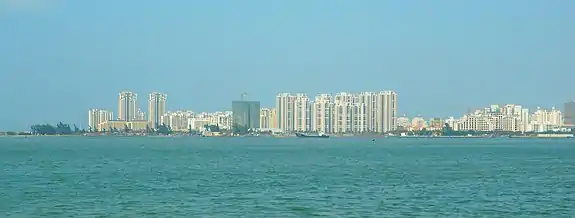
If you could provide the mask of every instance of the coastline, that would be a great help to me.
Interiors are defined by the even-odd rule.
[[[512,139],[575,139],[575,134],[539,134],[537,135],[525,135],[511,136],[507,135],[503,136],[492,136],[488,135],[484,136],[411,136],[400,136],[378,135],[330,135],[330,137],[325,139],[334,138],[355,138],[378,139],[384,139],[388,138],[391,139],[395,138],[400,139],[501,139],[505,138]],[[186,137],[209,138],[275,138],[279,139],[286,138],[299,138],[294,135],[221,135],[213,136],[191,135],[184,134],[164,135],[150,135],[142,134],[124,135],[120,134],[114,135],[104,135],[82,134],[69,134],[64,135],[0,135],[0,137],[11,138],[48,137],[144,137],[159,138]]]

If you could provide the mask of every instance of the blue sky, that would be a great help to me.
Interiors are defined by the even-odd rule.
[[[241,92],[249,92],[249,100],[260,100],[263,106],[273,106],[276,92],[306,92],[311,95],[323,92],[396,90],[399,94],[399,112],[411,115],[437,116],[460,115],[470,108],[478,108],[492,104],[514,103],[529,106],[562,107],[563,102],[575,99],[575,24],[574,1],[496,0],[474,1],[439,0],[435,1],[331,0],[301,0],[279,1],[253,0],[188,1],[107,0],[91,1],[65,0],[0,0],[0,100],[3,104],[0,115],[0,130],[9,128],[26,129],[30,124],[61,121],[87,125],[87,109],[95,107],[117,110],[117,92],[128,90],[139,93],[139,105],[145,109],[147,93],[157,91],[168,93],[168,108],[210,111],[231,109],[231,101],[239,98]]]

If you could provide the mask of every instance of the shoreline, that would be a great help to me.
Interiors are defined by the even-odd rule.
[[[511,136],[396,136],[374,135],[332,135],[328,138],[355,138],[378,139],[394,138],[401,139],[571,139],[575,138],[574,134],[544,134],[540,135],[533,135]],[[212,136],[190,135],[114,135],[80,135],[75,134],[71,135],[0,135],[0,138],[4,137],[7,138],[48,137],[140,137],[161,138],[184,137],[209,138],[275,138],[279,139],[286,138],[297,138],[299,137],[288,135],[263,135],[255,136],[251,135],[235,136],[221,135],[223,136]]]

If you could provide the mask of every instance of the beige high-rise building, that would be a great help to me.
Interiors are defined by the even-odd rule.
[[[276,122],[277,124],[277,118],[275,110],[275,108],[261,108],[260,111],[260,129],[276,129],[277,127]]]
[[[100,124],[110,120],[113,120],[113,113],[110,111],[99,109],[90,109],[88,112],[88,122],[89,130],[95,132],[100,130],[98,129]]]
[[[120,92],[119,94],[118,115],[118,119],[124,121],[128,121],[137,120],[138,118],[137,108],[136,104],[137,98],[137,94],[133,92],[129,92],[127,91],[125,92]]]
[[[527,108],[523,108],[521,105],[507,104],[501,108],[501,114],[502,114],[507,117],[513,117],[517,120],[513,122],[507,121],[506,125],[505,123],[507,129],[511,129],[509,127],[510,123],[514,123],[516,126],[513,131],[517,131],[524,132],[529,131],[529,126],[530,121],[529,116],[529,111]]]
[[[294,117],[295,97],[288,93],[281,93],[277,95],[276,100],[277,123],[279,129],[288,132],[294,131]]]
[[[278,125],[278,119],[277,110],[275,108],[271,108],[270,115],[270,128],[274,129],[278,129],[279,128]]]
[[[309,97],[305,94],[299,93],[301,94],[296,94],[294,101],[294,131],[299,132],[307,132],[311,130],[311,106]]]
[[[150,125],[153,129],[162,124],[161,121],[161,117],[166,114],[166,107],[167,95],[163,93],[155,92],[153,92],[149,94],[148,105],[148,120],[150,123]]]
[[[385,133],[396,129],[397,107],[397,93],[390,91],[382,91],[377,94],[376,101],[376,128],[377,132],[381,133]]]
[[[260,129],[270,129],[270,123],[271,113],[271,109],[267,108],[261,108],[260,111]]]
[[[315,97],[315,101],[311,105],[311,131],[317,132],[328,133],[332,132],[332,118],[333,106],[332,97],[328,94],[321,94]]]

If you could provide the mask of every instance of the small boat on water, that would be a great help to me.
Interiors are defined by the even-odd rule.
[[[310,135],[303,133],[295,133],[296,136],[302,138],[329,138],[329,135],[324,134],[322,133],[315,135]]]

